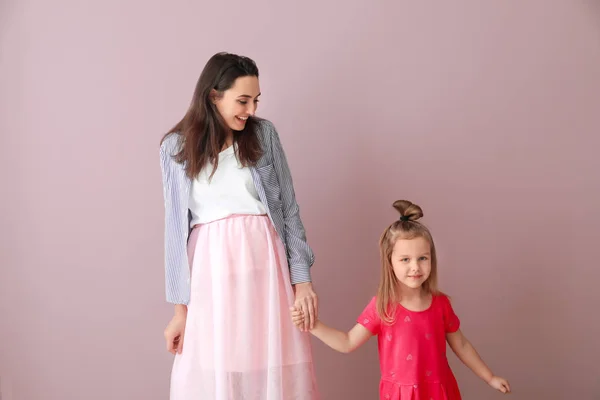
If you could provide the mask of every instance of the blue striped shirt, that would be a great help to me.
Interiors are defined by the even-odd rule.
[[[257,118],[257,135],[264,153],[255,166],[250,167],[251,174],[260,199],[266,207],[268,215],[284,245],[286,251],[292,284],[311,281],[310,268],[314,262],[314,254],[307,242],[305,231],[299,212],[299,207],[296,201],[292,178],[279,136],[273,124],[269,121]],[[183,165],[176,162],[173,157],[180,150],[179,134],[171,134],[162,142],[160,149],[160,154],[165,212],[165,222],[164,243],[166,296],[167,302],[175,304],[188,304],[190,297],[190,271],[187,253],[187,242],[191,231],[188,206],[191,181],[186,175]]]

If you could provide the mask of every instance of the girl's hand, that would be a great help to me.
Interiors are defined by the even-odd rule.
[[[304,313],[302,311],[295,307],[291,307],[290,310],[293,324],[294,323],[301,330],[303,326],[305,321]]]
[[[499,391],[506,394],[511,392],[509,384],[507,380],[503,378],[497,376],[493,376],[488,383],[489,383],[490,386]]]
[[[293,287],[295,295],[295,301],[294,306],[304,313],[305,318],[303,326],[299,328],[303,331],[308,331],[313,329],[318,318],[318,299],[311,282],[306,282],[302,283],[296,284]]]
[[[183,346],[184,332],[185,331],[186,319],[187,319],[185,314],[176,314],[171,320],[164,331],[164,335],[166,342],[167,351],[173,354],[177,353],[181,354]]]

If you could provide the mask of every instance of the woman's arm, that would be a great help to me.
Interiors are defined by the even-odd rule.
[[[300,217],[300,213],[298,204],[296,200],[292,176],[289,167],[286,155],[281,143],[278,133],[272,123],[268,121],[262,121],[269,134],[271,141],[271,146],[273,161],[273,166],[277,176],[281,192],[282,209],[285,226],[285,238],[288,252],[291,281],[293,285],[311,281],[310,272],[310,268],[314,262],[314,255],[310,246],[308,245],[304,226]]]
[[[318,299],[311,282],[310,269],[314,262],[314,254],[310,246],[308,245],[304,226],[300,217],[299,207],[296,200],[293,182],[286,155],[275,127],[270,121],[263,120],[262,123],[270,138],[274,169],[277,177],[281,192],[282,210],[285,227],[285,238],[291,282],[294,287],[296,306],[306,311],[308,315],[302,329],[306,330],[314,328],[315,322],[318,318]]]
[[[186,245],[188,232],[187,209],[184,205],[183,195],[186,182],[185,172],[182,166],[176,163],[172,156],[176,151],[178,138],[175,133],[164,139],[160,147],[160,162],[162,177],[165,216],[164,227],[164,253],[166,298],[167,302],[178,305],[175,309],[176,314],[184,310],[189,301],[190,293],[189,289],[190,277]]]
[[[181,166],[176,163],[172,156],[178,138],[173,134],[164,139],[160,147],[160,154],[165,214],[164,237],[166,298],[168,303],[174,303],[174,315],[165,329],[164,334],[167,350],[173,354],[181,354],[183,350],[185,326],[187,317],[187,305],[189,301],[189,269],[186,252],[187,226],[187,221],[182,217],[187,211],[182,203],[182,193],[185,182],[185,175]]]

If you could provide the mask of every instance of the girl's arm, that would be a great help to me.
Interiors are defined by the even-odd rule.
[[[446,335],[447,340],[451,348],[458,358],[480,378],[496,389],[504,393],[510,392],[510,388],[508,382],[503,378],[495,376],[490,369],[484,362],[473,346],[460,330]]]
[[[309,331],[327,345],[338,352],[349,353],[355,350],[368,341],[374,335],[366,328],[360,324],[356,324],[350,331],[346,332],[341,331],[328,326],[318,319],[314,328]],[[293,322],[299,327],[304,324],[304,315],[301,310],[292,307],[291,309]]]
[[[446,334],[447,340],[451,348],[458,358],[480,378],[486,382],[489,382],[493,376],[493,374],[489,367],[483,361],[472,345],[459,329],[455,332]]]

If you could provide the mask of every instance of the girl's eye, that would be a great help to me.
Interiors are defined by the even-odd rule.
[[[239,103],[243,105],[247,104],[247,101],[238,100]]]
[[[409,260],[408,258],[407,258],[400,259],[402,260],[400,261],[405,263],[410,261]]]
[[[424,256],[420,258],[422,261],[423,259],[423,261],[428,259],[428,257]]]

